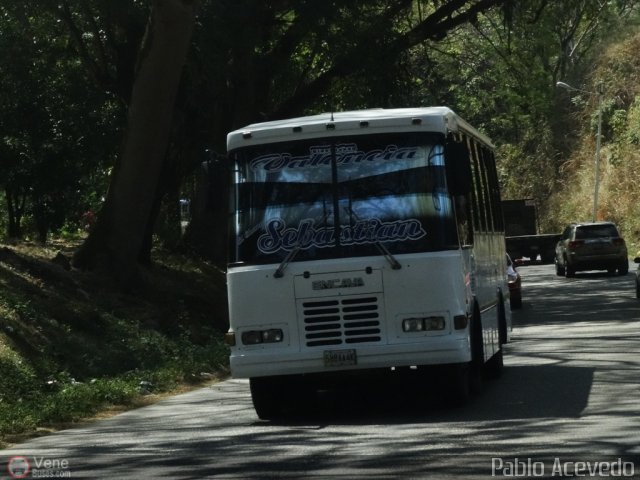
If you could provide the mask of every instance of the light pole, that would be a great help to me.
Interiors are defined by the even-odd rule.
[[[576,91],[598,96],[598,121],[596,142],[595,165],[595,173],[593,207],[592,221],[595,222],[597,219],[597,213],[600,175],[599,174],[600,153],[601,147],[602,108],[602,102],[604,91],[604,86],[602,82],[597,83],[597,92],[588,91],[576,88],[564,82],[558,81],[555,87],[563,88],[570,91]]]

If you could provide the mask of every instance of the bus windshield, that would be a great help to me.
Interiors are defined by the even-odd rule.
[[[335,137],[267,144],[241,148],[231,152],[234,180],[233,217],[231,263],[266,264],[277,263],[294,256],[296,261],[379,255],[381,246],[392,255],[458,248],[455,222],[451,198],[447,191],[444,163],[444,135],[412,133],[408,134],[384,134]]]

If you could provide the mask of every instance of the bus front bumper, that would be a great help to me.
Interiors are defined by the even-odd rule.
[[[246,378],[277,375],[289,375],[313,373],[329,373],[347,371],[430,365],[461,363],[470,361],[471,356],[468,338],[460,338],[437,347],[424,344],[408,344],[373,346],[363,346],[351,348],[330,349],[299,352],[283,352],[272,349],[231,352],[230,361],[232,376],[236,378]]]

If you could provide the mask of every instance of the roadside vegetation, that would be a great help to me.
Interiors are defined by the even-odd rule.
[[[593,92],[600,81],[604,84],[600,170],[600,182],[597,219],[612,221],[618,224],[627,241],[630,255],[634,256],[640,249],[640,189],[638,185],[638,174],[640,166],[640,59],[637,53],[640,49],[640,33],[608,46],[596,60],[593,72],[580,87]],[[562,169],[558,186],[549,200],[549,207],[544,211],[545,222],[560,231],[563,225],[572,221],[589,221],[592,216],[595,176],[595,162],[598,105],[597,96],[573,92],[568,94],[571,98],[573,115],[569,134],[574,136],[574,147]]]
[[[68,259],[78,242],[52,241],[46,248],[27,241],[13,245],[0,245],[0,445],[30,434],[69,424],[116,406],[129,407],[146,403],[162,393],[202,384],[226,376],[228,351],[222,342],[222,332],[226,330],[224,276],[219,270],[204,262],[154,250],[154,266],[146,271],[144,280],[135,292],[124,292],[105,277],[69,269]]]

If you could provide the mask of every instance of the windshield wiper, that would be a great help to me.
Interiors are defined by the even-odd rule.
[[[381,253],[387,260],[390,264],[392,269],[396,270],[401,269],[401,265],[389,250],[378,240],[376,239],[375,244]]]
[[[295,257],[301,249],[299,242],[287,255],[280,264],[274,274],[274,278],[282,278],[285,270],[287,266]]]
[[[383,256],[390,264],[392,269],[396,270],[401,269],[401,265],[391,252],[387,248],[381,241],[376,239],[374,243],[380,252]],[[345,208],[349,214],[353,216],[357,221],[361,221],[358,215],[353,210],[349,205],[343,208]]]
[[[289,263],[294,260],[295,257],[299,252],[302,248],[301,244],[299,242],[286,256],[280,264],[277,269],[274,273],[274,278],[282,278],[285,270]],[[323,215],[321,220],[326,229],[327,225],[326,222],[328,217],[328,213],[323,198]]]

